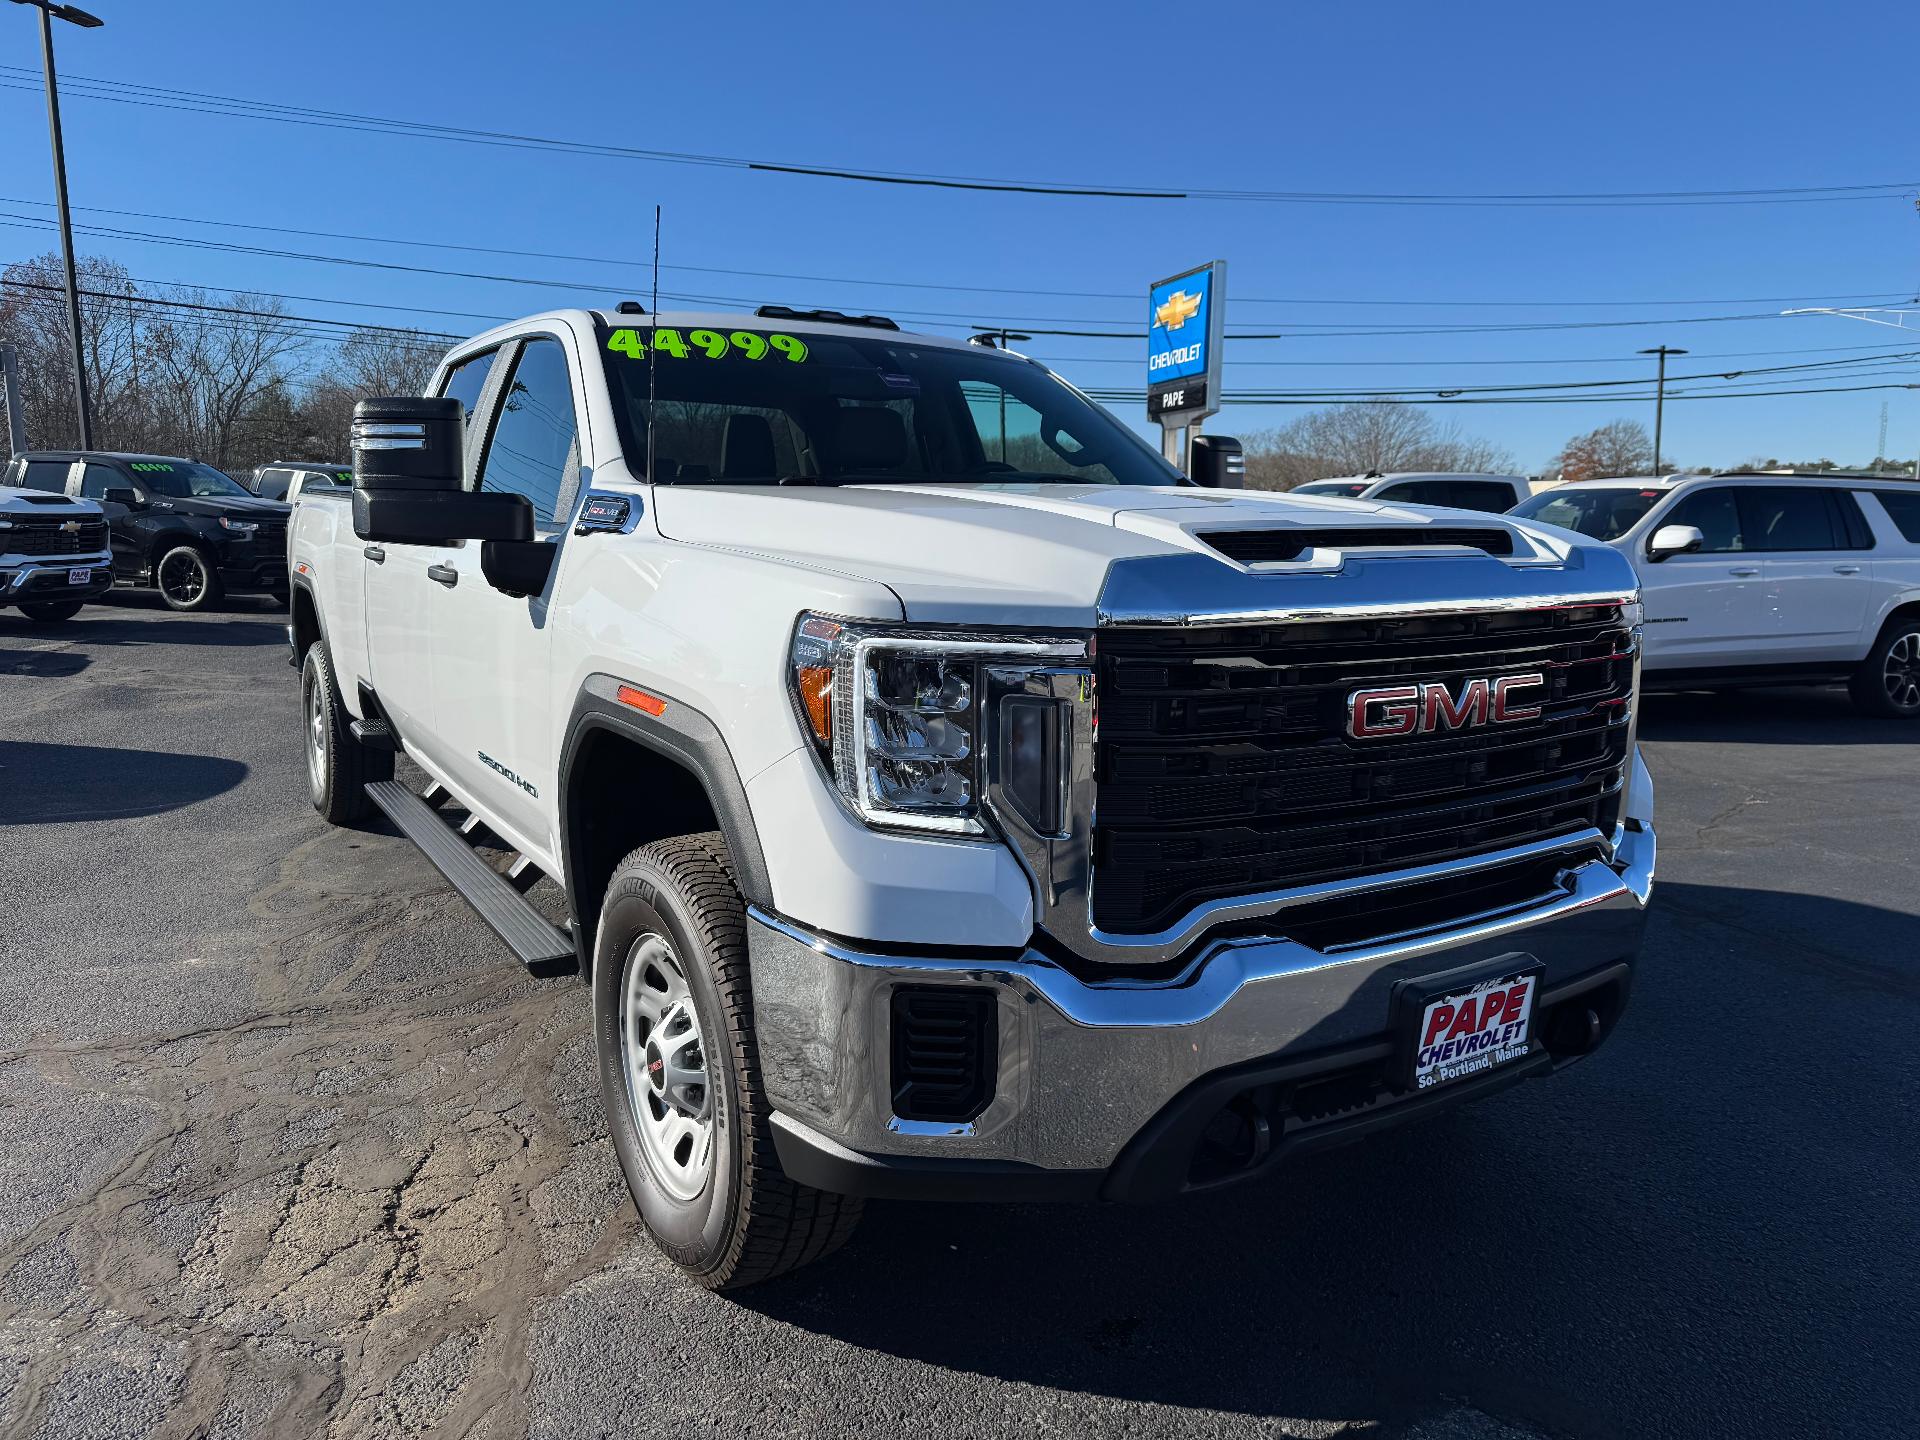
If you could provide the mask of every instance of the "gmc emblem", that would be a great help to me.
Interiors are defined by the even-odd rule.
[[[1495,678],[1479,677],[1466,681],[1457,698],[1443,684],[1431,683],[1356,690],[1348,698],[1347,733],[1354,739],[1394,737],[1537,719],[1543,713],[1540,705],[1518,705],[1513,692],[1545,686],[1544,675],[1538,671]]]

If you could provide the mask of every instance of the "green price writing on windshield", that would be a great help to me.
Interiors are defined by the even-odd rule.
[[[763,360],[772,350],[794,363],[806,361],[809,348],[798,338],[784,334],[762,334],[744,331],[725,333],[708,329],[694,329],[683,336],[678,329],[643,330],[624,328],[610,333],[606,346],[608,350],[635,359],[642,358],[648,351],[650,338],[653,353],[678,359],[696,355],[717,360],[736,350],[750,360]]]

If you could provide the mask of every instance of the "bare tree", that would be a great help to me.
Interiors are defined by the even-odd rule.
[[[1463,434],[1455,422],[1442,423],[1421,407],[1385,400],[1346,404],[1312,412],[1280,428],[1254,432],[1245,438],[1249,487],[1283,490],[1316,478],[1376,471],[1507,472],[1514,468],[1514,456],[1493,442]]]
[[[0,276],[0,339],[15,345],[19,354],[23,408],[30,445],[52,447],[77,443],[78,424],[74,405],[71,340],[64,297],[64,271],[57,255],[49,254],[10,264]],[[81,257],[77,262],[84,354],[96,442],[110,448],[138,444],[142,342],[150,317],[123,265],[98,257]]]
[[[299,409],[312,442],[306,448],[327,452],[314,458],[344,459],[347,455],[352,411],[359,398],[424,394],[439,361],[451,343],[448,337],[421,331],[388,329],[361,329],[350,335],[323,369],[309,383]]]
[[[156,326],[152,358],[154,419],[169,452],[200,459],[220,468],[241,468],[240,421],[267,393],[290,384],[287,363],[306,343],[275,299],[243,294],[212,298],[201,290],[176,290],[164,297],[173,305],[164,324]]]
[[[1654,462],[1651,439],[1644,426],[1638,422],[1622,419],[1613,421],[1569,440],[1554,463],[1566,482],[1575,482],[1597,478],[1645,474]]]

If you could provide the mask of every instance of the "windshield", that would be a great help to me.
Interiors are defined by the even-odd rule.
[[[651,356],[657,407],[653,475],[662,483],[859,483],[1017,480],[1165,486],[1187,483],[1142,440],[1036,363],[984,347],[946,349],[888,333],[867,337],[665,328],[602,331],[602,351],[626,453],[636,469],[645,463]]]
[[[197,461],[129,461],[129,468],[141,486],[152,494],[168,498],[182,498],[220,496],[251,496],[250,492],[223,473]]]
[[[1533,496],[1511,509],[1508,514],[1566,528],[1599,540],[1615,540],[1630,531],[1666,492],[1658,489],[1601,488],[1583,489],[1576,486],[1565,486]]]

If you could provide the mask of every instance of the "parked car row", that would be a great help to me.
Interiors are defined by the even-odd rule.
[[[103,515],[109,537],[108,553],[99,557],[97,594],[115,583],[156,589],[168,607],[186,612],[208,608],[230,593],[266,593],[285,605],[289,594],[286,549],[288,504],[256,495],[210,465],[178,457],[110,452],[50,450],[16,455],[0,477],[0,486],[88,503],[88,512]],[[333,484],[341,468],[325,466],[316,471]]]
[[[1502,513],[1533,495],[1533,485],[1526,477],[1470,473],[1421,472],[1370,473],[1363,475],[1322,479],[1298,486],[1291,493],[1443,507]]]

